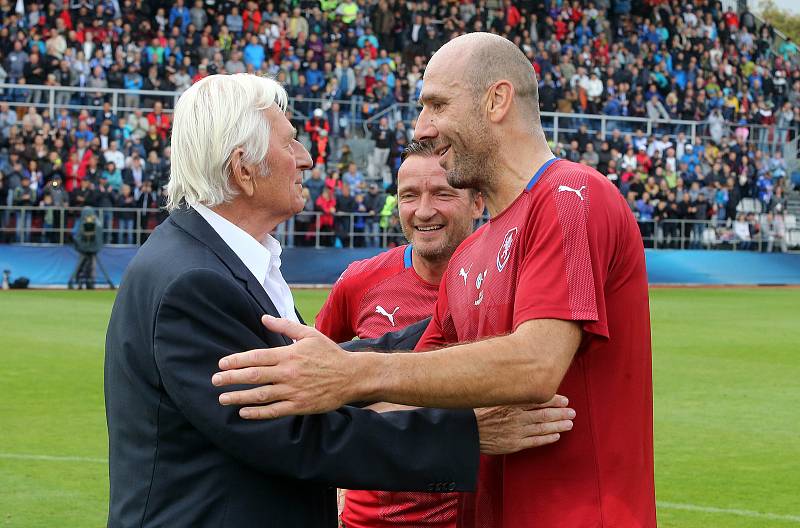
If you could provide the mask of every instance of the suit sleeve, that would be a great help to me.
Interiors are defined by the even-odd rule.
[[[410,351],[415,348],[431,321],[430,316],[416,323],[414,323],[400,330],[389,332],[379,337],[356,340],[340,343],[341,348],[350,351],[383,351],[387,352],[400,351]]]
[[[315,320],[315,328],[332,340],[338,342],[343,342],[351,340],[356,336],[356,321],[352,321],[357,314],[356,304],[360,301],[360,297],[351,290],[348,273],[351,268],[347,268],[342,274],[340,278],[335,284]],[[351,303],[355,304],[351,310]]]
[[[154,355],[165,392],[191,424],[219,448],[244,463],[268,474],[333,484],[354,489],[427,490],[433,483],[448,482],[456,491],[474,489],[477,471],[478,453],[477,427],[472,411],[423,410],[380,414],[350,407],[319,415],[290,417],[268,421],[245,421],[238,417],[238,407],[223,407],[217,401],[224,388],[213,387],[210,380],[220,358],[233,352],[284,344],[278,336],[267,333],[259,323],[260,314],[245,289],[232,278],[210,270],[193,270],[182,275],[170,284],[161,301],[155,320]],[[245,387],[225,387],[227,391]]]
[[[368,351],[390,353],[397,351],[413,351],[431,320],[430,317],[408,326],[400,330],[387,333],[377,338],[361,339],[340,343],[341,348],[350,351]],[[349,405],[362,408],[377,402],[371,401],[359,401],[357,402],[350,402]]]

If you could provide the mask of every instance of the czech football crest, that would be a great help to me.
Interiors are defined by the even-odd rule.
[[[508,262],[513,244],[518,230],[515,226],[507,232],[497,256],[497,261],[496,261],[498,272],[502,271]]]

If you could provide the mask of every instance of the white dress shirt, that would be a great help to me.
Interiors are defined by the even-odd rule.
[[[295,309],[293,297],[289,287],[282,275],[280,270],[281,262],[280,257],[282,249],[278,241],[269,235],[260,243],[249,234],[234,224],[208,208],[200,204],[193,204],[192,207],[203,217],[222,239],[234,252],[262,286],[282,317],[294,321],[299,322]]]

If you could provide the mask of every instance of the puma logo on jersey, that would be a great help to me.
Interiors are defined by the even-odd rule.
[[[557,192],[569,191],[574,193],[582,200],[580,201],[584,201],[584,198],[582,194],[583,190],[586,189],[586,186],[583,186],[578,189],[574,189],[568,186],[564,185],[560,185]]]
[[[394,309],[390,314],[381,306],[379,304],[376,308],[375,312],[386,317],[390,322],[393,327],[395,326],[394,315],[399,309],[399,306]]]
[[[468,275],[472,266],[472,262],[469,267],[466,270],[462,267],[459,272],[459,276],[463,277],[465,287],[467,285]]]

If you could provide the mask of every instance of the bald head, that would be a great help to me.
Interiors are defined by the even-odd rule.
[[[458,69],[462,72],[467,86],[477,101],[491,85],[501,80],[509,81],[514,89],[514,97],[520,109],[531,117],[538,117],[539,106],[538,99],[538,84],[535,71],[531,63],[520,49],[513,42],[492,33],[476,32],[460,36],[446,43],[430,60],[434,68],[439,61],[452,64],[455,62],[460,63]]]

